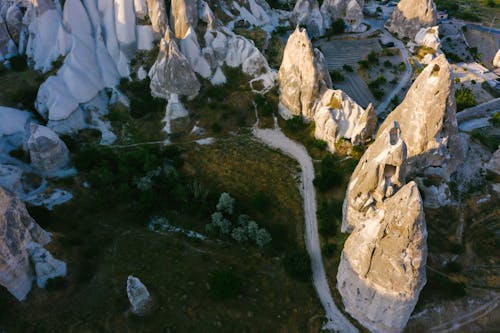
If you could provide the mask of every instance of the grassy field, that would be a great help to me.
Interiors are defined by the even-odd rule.
[[[451,16],[468,21],[476,21],[488,26],[489,26],[493,23],[493,27],[500,28],[500,2],[497,0],[436,0],[435,2],[439,10],[448,10]]]

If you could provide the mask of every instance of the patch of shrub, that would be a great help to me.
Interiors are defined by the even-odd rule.
[[[322,253],[325,257],[329,258],[333,257],[333,256],[337,250],[337,245],[334,243],[324,243],[322,247]]]
[[[283,261],[283,263],[285,270],[289,276],[300,281],[308,281],[311,277],[312,274],[310,258],[307,252],[304,250],[294,249],[296,250],[290,250],[286,252]]]
[[[232,299],[236,297],[241,293],[243,285],[242,279],[235,273],[229,269],[227,270],[217,270],[212,272],[210,282],[210,293],[213,298],[217,300],[221,300]]]
[[[22,71],[26,69],[27,67],[27,59],[26,55],[16,55],[9,59],[9,62],[13,71]]]
[[[343,66],[343,70],[347,72],[352,72],[354,71],[353,67],[347,64],[344,64]]]
[[[297,131],[304,128],[308,124],[305,124],[301,116],[293,116],[293,117],[287,120],[286,119],[285,125],[286,129],[292,131]]]
[[[331,71],[330,72],[330,76],[333,83],[340,82],[344,81],[345,79],[344,75],[339,71],[333,70]]]
[[[467,108],[473,107],[477,104],[474,96],[471,89],[467,88],[461,88],[456,90],[455,94],[457,109],[458,113],[459,112]]]

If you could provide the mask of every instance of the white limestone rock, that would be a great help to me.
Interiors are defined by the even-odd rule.
[[[398,123],[408,150],[408,165],[410,174],[438,175],[446,179],[454,172],[463,159],[462,153],[460,149],[458,130],[456,115],[455,90],[450,66],[444,55],[440,55],[427,66],[416,79],[401,104],[392,112],[388,116],[378,130],[377,137],[385,135],[394,122]]]
[[[489,171],[498,175],[500,175],[500,148],[495,151],[495,152],[488,163],[487,162],[486,169]]]
[[[201,0],[201,1],[198,2],[198,15],[200,20],[207,24],[207,30],[210,31],[217,29],[215,16],[213,12],[210,8],[207,2]]]
[[[206,58],[205,58],[201,48],[198,42],[196,34],[193,29],[189,27],[183,39],[179,40],[181,50],[184,55],[188,60],[193,70],[204,78],[208,79],[212,75],[212,70],[210,65]]]
[[[16,45],[19,45],[19,43],[22,27],[23,29],[23,14],[19,7],[16,3],[13,3],[8,9],[6,13],[5,20],[6,25],[10,36]]]
[[[21,301],[25,299],[31,289],[32,283],[36,277],[35,272],[30,261],[30,255],[27,248],[34,242],[42,246],[50,242],[50,235],[41,228],[29,215],[24,204],[12,193],[7,191],[0,187],[0,240],[0,256],[2,259],[0,262],[0,284],[6,288],[15,297]]]
[[[436,26],[437,22],[437,10],[433,0],[401,0],[394,10],[390,19],[386,23],[386,28],[391,32],[397,34],[400,39],[406,37],[413,40],[421,28]]]
[[[380,333],[395,333],[402,332],[418,300],[419,294],[426,282],[425,266],[427,255],[427,247],[426,243],[427,233],[422,201],[416,183],[411,182],[401,188],[392,196],[379,203],[375,214],[354,230],[345,243],[342,253],[337,276],[337,287],[344,303],[346,311],[371,332]]]
[[[184,39],[190,28],[194,29],[197,25],[198,21],[198,4],[197,0],[172,0],[170,6],[170,20],[171,26],[177,38]]]
[[[127,283],[127,295],[132,307],[131,306],[131,311],[135,314],[141,316],[146,315],[151,309],[152,303],[152,299],[150,294],[145,285],[137,278],[133,276],[128,276]]]
[[[352,32],[362,32],[366,30],[366,27],[362,23],[364,17],[363,12],[364,0],[350,0],[347,5],[346,12],[344,18],[343,18],[347,26],[348,26],[347,31]]]
[[[500,67],[500,49],[499,49],[496,54],[493,61],[493,66],[496,67]]]
[[[320,10],[319,5],[317,0],[298,0],[296,3],[292,13],[291,19],[293,23],[297,26],[305,26],[311,37],[318,37],[324,35],[326,30],[322,14]]]
[[[12,39],[8,32],[7,27],[2,17],[0,15],[0,60],[6,59],[16,55],[17,53],[17,47],[15,43]]]
[[[162,38],[165,34],[168,24],[168,14],[166,10],[166,2],[162,0],[147,0],[147,4],[149,12],[149,16],[151,21],[154,32],[158,38]]]
[[[196,95],[200,89],[200,85],[187,59],[179,49],[168,27],[165,36],[160,43],[160,51],[156,61],[149,71],[149,76],[151,80],[150,86],[152,95],[159,98],[169,99],[171,94],[190,96]]]
[[[280,88],[280,104],[285,108],[293,115],[302,116],[308,119],[313,119],[314,115],[314,106],[318,99],[332,84],[323,55],[319,50],[314,49],[305,29],[301,29],[297,28],[289,38],[285,48],[282,63],[279,70],[278,76],[278,80]]]
[[[32,243],[28,245],[28,250],[30,254],[30,259],[35,269],[37,285],[41,288],[45,287],[48,280],[59,277],[63,277],[66,275],[67,271],[66,263],[60,260],[53,258],[49,251],[48,251],[38,244],[36,243]]]
[[[342,232],[350,232],[358,228],[367,220],[378,214],[377,206],[398,191],[405,183],[407,159],[407,146],[403,140],[401,130],[398,123],[393,123],[390,130],[377,137],[375,141],[365,152],[360,160],[351,177],[346,193],[343,206],[343,219],[341,228]]]
[[[144,20],[147,14],[148,16],[148,11],[147,4],[146,0],[134,0],[134,8],[136,17],[142,20],[143,18]]]
[[[7,107],[0,107],[0,154],[9,152],[23,145],[28,133],[27,129],[31,116],[29,112]]]
[[[50,175],[63,168],[68,166],[70,160],[69,151],[64,142],[50,129],[44,126],[38,125],[34,123],[31,123],[30,130],[31,134],[28,141],[28,148],[30,155],[31,163],[33,168],[45,174]]]
[[[326,141],[331,152],[335,152],[335,142],[342,138],[348,139],[355,145],[363,143],[373,137],[377,123],[377,117],[374,109],[371,103],[365,110],[360,106],[341,90],[336,90],[328,89],[322,96],[314,116],[315,126],[315,138]]]
[[[437,51],[440,49],[440,44],[441,42],[439,36],[439,26],[435,26],[431,27],[421,28],[415,37],[415,43],[420,46],[425,46]]]

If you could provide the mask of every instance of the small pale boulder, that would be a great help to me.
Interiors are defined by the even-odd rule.
[[[151,310],[152,304],[152,299],[150,294],[145,285],[137,278],[133,276],[128,276],[127,283],[127,295],[129,300],[131,304],[131,311],[135,314],[140,316],[144,316]]]
[[[65,144],[52,130],[47,127],[33,123],[31,123],[30,128],[31,135],[28,140],[28,148],[30,155],[32,166],[37,170],[49,175],[67,166],[70,160],[68,147]]]
[[[31,261],[34,266],[35,270],[37,283],[38,287],[43,288],[45,287],[48,280],[58,277],[62,277],[66,275],[67,271],[66,263],[60,260],[53,258],[49,251],[48,251],[38,244],[36,243],[31,243],[28,247],[29,252]]]

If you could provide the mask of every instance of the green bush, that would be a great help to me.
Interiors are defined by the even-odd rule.
[[[330,72],[330,76],[333,83],[340,82],[344,81],[345,79],[344,75],[339,71],[333,70],[331,71]]]
[[[308,281],[311,277],[312,272],[310,259],[308,253],[304,250],[295,249],[287,251],[283,260],[283,264],[286,272],[291,277],[301,281]]]
[[[303,121],[302,117],[298,116],[293,116],[293,117],[287,120],[286,121],[285,125],[286,129],[292,131],[296,131],[302,129],[306,126],[307,126]]]
[[[354,71],[353,67],[347,64],[344,64],[343,66],[343,70],[347,72],[352,72]]]
[[[213,298],[217,300],[221,300],[232,299],[236,297],[241,293],[243,284],[241,278],[232,271],[228,269],[229,270],[219,270],[212,272],[211,277],[210,284],[210,293]]]
[[[474,96],[471,89],[467,88],[461,88],[456,90],[455,96],[456,100],[457,110],[459,112],[467,108],[473,107],[477,104]]]
[[[493,114],[493,115],[489,120],[490,123],[494,126],[499,127],[500,125],[500,112],[497,112]]]
[[[325,257],[329,258],[333,257],[333,256],[337,250],[337,245],[334,243],[324,243],[322,247],[322,253]]]
[[[17,55],[9,59],[10,64],[13,71],[22,71],[26,69],[27,67],[27,59],[26,55]]]

